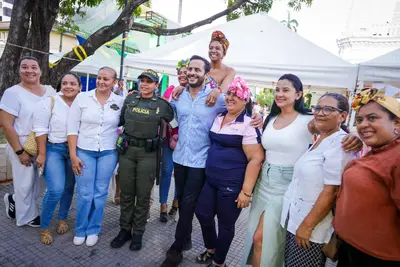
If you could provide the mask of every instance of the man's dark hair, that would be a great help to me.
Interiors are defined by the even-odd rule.
[[[204,64],[205,74],[209,73],[211,69],[211,67],[210,62],[206,59],[202,57],[197,55],[193,55],[190,59],[190,61],[195,60],[200,60],[204,62]]]

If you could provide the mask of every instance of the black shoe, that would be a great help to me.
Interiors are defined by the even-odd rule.
[[[202,253],[196,258],[196,262],[200,264],[208,264],[212,263],[212,260],[214,253],[211,253],[206,250],[206,251]]]
[[[132,236],[130,232],[124,229],[121,229],[119,232],[118,236],[113,239],[110,244],[111,247],[114,248],[120,248],[128,241],[132,239]]]
[[[13,200],[13,196],[7,193],[4,196],[4,201],[6,209],[6,214],[9,219],[15,219],[15,201]]]
[[[175,250],[171,248],[167,251],[166,259],[162,262],[161,267],[175,267],[179,265],[182,262],[183,258],[182,252],[178,252]]]
[[[206,267],[219,267],[219,265],[211,263]],[[224,267],[228,267],[228,265],[226,264],[224,264]]]
[[[132,251],[137,251],[141,249],[142,247],[142,235],[134,235],[133,234],[132,239],[129,249]]]
[[[167,212],[160,212],[160,221],[164,223],[168,222],[168,217]]]
[[[182,251],[183,250],[184,251],[188,251],[192,249],[192,241],[190,237],[188,240],[187,239],[183,245]]]
[[[175,207],[173,205],[168,213],[169,216],[174,217],[176,216],[178,209],[178,207]]]
[[[40,216],[37,216],[37,217],[27,224],[27,225],[31,227],[36,228],[40,227]]]

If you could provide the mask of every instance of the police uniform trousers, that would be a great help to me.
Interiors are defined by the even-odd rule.
[[[133,235],[143,235],[147,219],[147,215],[150,203],[151,192],[153,187],[156,175],[157,160],[156,162],[157,151],[150,152],[146,152],[144,147],[128,146],[126,152],[119,157],[119,175],[121,192],[120,195],[120,206],[121,210],[120,221],[120,228],[130,232],[132,230]]]

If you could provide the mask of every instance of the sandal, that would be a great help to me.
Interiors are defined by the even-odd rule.
[[[173,205],[168,213],[169,216],[173,217],[177,214],[178,208],[179,207],[175,207]]]
[[[69,228],[67,222],[64,220],[59,220],[57,224],[56,232],[59,234],[63,234],[67,232]]]
[[[167,212],[160,212],[160,221],[164,223],[168,222],[168,219]]]
[[[197,263],[202,264],[208,264],[212,263],[212,259],[214,255],[214,253],[211,253],[206,250],[206,251],[202,253],[198,256],[197,255],[196,261]]]
[[[48,229],[41,229],[40,232],[40,240],[42,244],[49,245],[53,242],[53,237],[51,231]]]

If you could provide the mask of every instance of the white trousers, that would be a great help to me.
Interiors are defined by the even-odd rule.
[[[40,188],[40,180],[38,174],[38,170],[35,161],[33,165],[27,167],[20,163],[19,157],[16,155],[11,146],[7,144],[6,148],[6,152],[9,159],[11,163],[15,198],[16,224],[18,226],[22,226],[27,224],[34,219],[39,215],[37,205],[37,200],[39,196]],[[22,145],[25,142],[26,138],[23,137],[19,139]]]

